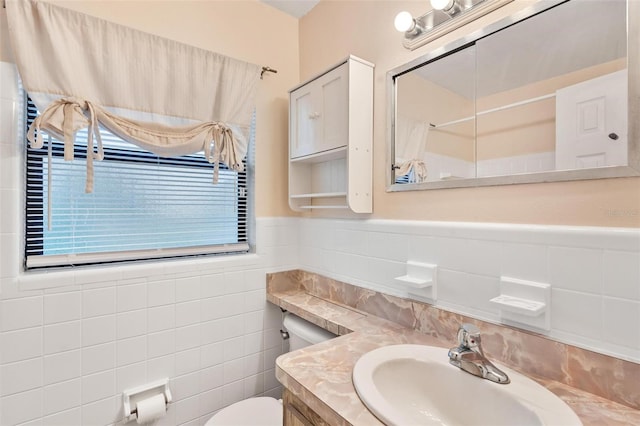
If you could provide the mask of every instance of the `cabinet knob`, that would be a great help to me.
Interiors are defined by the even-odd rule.
[[[309,116],[310,119],[316,119],[320,117],[320,113],[318,112],[312,112],[314,113],[310,113]]]
[[[612,140],[614,140],[614,141],[619,139],[619,136],[615,133],[611,133],[607,136]]]

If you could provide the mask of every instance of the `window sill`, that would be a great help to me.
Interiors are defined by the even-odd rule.
[[[74,268],[24,271],[17,278],[18,287],[21,291],[53,289],[61,287],[78,286],[136,279],[145,279],[149,281],[168,279],[181,276],[205,275],[224,272],[234,268],[256,267],[260,264],[261,256],[254,253],[241,254],[224,256],[210,256],[194,259],[161,259],[128,264],[90,265],[80,268]]]

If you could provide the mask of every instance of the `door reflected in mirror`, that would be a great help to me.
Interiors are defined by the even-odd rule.
[[[395,105],[393,115],[393,183],[402,185],[452,181],[483,181],[477,178],[504,177],[554,172],[537,180],[567,180],[556,172],[628,166],[628,150],[637,148],[637,143],[629,144],[628,108],[627,5],[626,0],[571,0],[543,11],[536,11],[514,23],[508,18],[501,28],[489,28],[456,43],[438,55],[427,55],[423,63],[415,62],[391,72]],[[492,180],[486,184],[514,183],[522,180]],[[450,187],[458,185],[451,183],[432,187]],[[583,174],[577,173],[575,178],[589,178]],[[637,169],[627,168],[631,175]],[[473,186],[469,182],[458,186]]]

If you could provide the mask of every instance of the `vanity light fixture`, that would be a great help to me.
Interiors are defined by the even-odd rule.
[[[460,5],[457,0],[430,0],[431,5],[434,11],[439,10],[443,12],[452,17],[462,10]]]
[[[396,29],[404,34],[403,44],[405,48],[413,50],[482,16],[514,0],[430,0],[432,10],[419,17],[415,18],[408,12],[404,11],[399,13],[395,18],[394,23]]]
[[[394,25],[397,31],[402,32],[410,32],[416,30],[416,21],[409,12],[403,11],[396,15],[394,21]]]

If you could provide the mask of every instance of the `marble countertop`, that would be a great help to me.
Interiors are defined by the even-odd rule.
[[[351,376],[354,365],[363,354],[379,347],[397,344],[421,344],[444,347],[450,347],[452,342],[445,342],[395,323],[313,295],[299,289],[279,291],[268,291],[267,298],[270,302],[287,310],[338,335],[335,339],[282,355],[276,360],[276,376],[285,387],[301,399],[330,425],[383,425],[380,421],[368,411],[357,395],[353,385]],[[636,410],[555,381],[528,375],[565,401],[581,419],[584,425],[640,425],[640,410]]]

